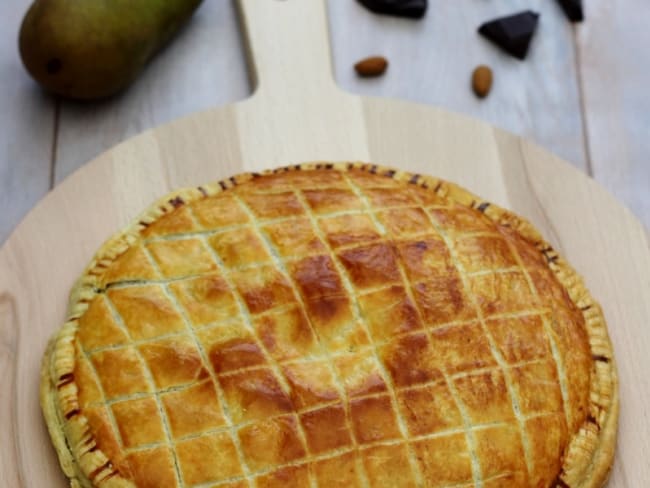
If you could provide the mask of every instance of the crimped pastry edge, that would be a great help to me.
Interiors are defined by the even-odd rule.
[[[91,451],[83,450],[83,443],[94,442],[85,417],[79,410],[77,386],[74,381],[57,388],[60,377],[73,373],[75,356],[74,343],[78,322],[94,296],[103,273],[113,261],[139,239],[140,232],[149,225],[178,206],[215,195],[243,183],[264,175],[293,171],[307,171],[321,169],[343,172],[353,170],[360,170],[427,188],[450,201],[481,211],[494,222],[510,227],[549,258],[549,266],[583,315],[588,334],[592,359],[589,412],[587,419],[571,439],[565,451],[562,466],[553,485],[559,488],[601,488],[608,479],[615,453],[619,406],[617,369],[602,310],[586,288],[580,275],[555,251],[530,222],[510,211],[484,200],[454,183],[431,177],[364,162],[312,162],[282,167],[257,173],[244,173],[203,186],[176,190],[159,199],[123,229],[111,237],[101,246],[72,289],[70,295],[67,320],[63,326],[51,339],[45,352],[41,374],[40,397],[42,411],[62,469],[69,479],[72,488],[93,488],[89,475],[104,466],[111,467],[111,460],[98,448]],[[123,478],[118,474],[99,482],[106,488],[129,488],[135,486],[133,482]]]

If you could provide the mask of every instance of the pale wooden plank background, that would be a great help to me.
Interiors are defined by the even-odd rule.
[[[55,115],[53,100],[44,94],[27,78],[17,53],[17,35],[20,21],[28,4],[25,0],[16,0],[9,3],[4,1],[0,9],[0,245],[19,220],[50,188]]]
[[[638,215],[649,229],[650,227],[650,0],[592,0],[589,4],[590,21],[577,28],[577,35],[587,130],[593,175]]]
[[[582,169],[587,169],[584,145],[572,26],[565,19],[555,0],[502,0],[487,2],[483,0],[432,1],[427,18],[422,23],[385,16],[370,15],[357,2],[332,0],[330,4],[330,26],[337,78],[342,86],[358,94],[395,97],[438,106],[470,114],[513,132],[532,138]],[[522,62],[503,53],[477,34],[476,28],[486,20],[527,9],[541,12],[541,20],[526,61]],[[382,79],[365,80],[357,77],[350,66],[369,53],[384,54],[392,63]],[[495,82],[493,90],[486,100],[478,100],[469,89],[472,70],[481,63],[493,67]]]
[[[586,0],[587,22],[576,27],[568,23],[556,3],[548,0],[464,0],[457,2],[433,2],[426,18],[419,22],[374,15],[351,0],[329,0],[335,76],[342,87],[359,94],[402,98],[464,112],[535,140],[592,175],[625,203],[650,227],[650,101],[645,88],[650,85],[650,35],[644,25],[650,21],[650,4],[645,0]],[[133,134],[191,112],[245,98],[250,90],[234,6],[230,0],[207,0],[175,42],[152,62],[137,82],[125,94],[97,104],[62,103],[41,94],[21,68],[16,49],[17,26],[30,1],[18,0],[3,5],[0,17],[0,78],[4,92],[0,122],[0,242],[46,191],[91,158]],[[526,63],[502,55],[475,33],[476,27],[487,19],[530,7],[542,13],[541,24]],[[357,80],[350,66],[361,57],[376,53],[386,55],[392,63],[385,77],[373,80]],[[487,63],[495,69],[494,91],[486,101],[477,101],[469,90],[469,75],[476,64]]]
[[[155,58],[134,85],[118,97],[98,104],[63,103],[61,108],[58,142],[55,161],[55,182],[57,183],[94,156],[119,142],[144,130],[196,111],[246,98],[250,91],[243,44],[240,36],[237,13],[233,2],[226,0],[206,0],[191,21],[161,55]]]

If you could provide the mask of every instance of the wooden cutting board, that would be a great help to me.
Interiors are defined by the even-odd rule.
[[[38,408],[39,364],[47,340],[64,320],[68,290],[100,244],[158,197],[177,187],[197,185],[236,173],[313,160],[365,160],[449,179],[530,219],[585,277],[588,286],[604,308],[618,360],[621,389],[621,412],[618,454],[609,486],[634,488],[650,484],[650,407],[650,239],[641,224],[597,183],[532,143],[467,117],[433,108],[391,100],[356,97],[338,90],[333,81],[324,0],[240,0],[256,85],[254,95],[241,103],[200,113],[144,133],[108,151],[71,176],[43,200],[19,226],[0,252],[0,487],[66,487]],[[468,90],[465,80],[459,80],[459,90]]]

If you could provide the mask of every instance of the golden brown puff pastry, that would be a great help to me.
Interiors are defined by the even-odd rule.
[[[133,224],[102,247],[73,290],[68,320],[48,347],[42,371],[42,408],[61,464],[73,487],[484,487],[600,487],[607,478],[613,456],[618,410],[616,370],[602,312],[574,271],[526,221],[445,181],[358,163],[302,165],[259,174],[245,174],[204,187],[177,191],[156,203]]]

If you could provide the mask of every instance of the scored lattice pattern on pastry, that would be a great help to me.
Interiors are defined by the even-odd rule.
[[[433,188],[359,170],[314,169],[254,177],[224,190],[187,202],[180,197],[170,201],[173,207],[151,222],[142,222],[140,235],[110,260],[97,262],[90,272],[96,283],[75,323],[73,372],[57,386],[75,383],[77,400],[59,414],[69,421],[81,417],[87,421],[86,443],[80,451],[95,463],[85,474],[94,487],[127,481],[146,487],[340,486],[445,487],[549,486],[559,476],[563,455],[572,437],[588,417],[592,357],[583,314],[549,267],[556,258],[552,251],[524,238],[508,225],[487,217],[488,204],[469,206],[448,199],[443,182]]]

